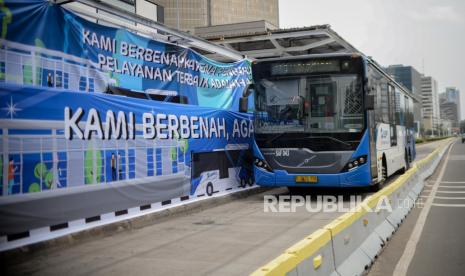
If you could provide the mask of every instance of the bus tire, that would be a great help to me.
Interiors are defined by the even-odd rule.
[[[206,194],[209,196],[213,195],[213,184],[210,182],[209,182],[206,187]]]
[[[382,175],[383,181],[386,181],[388,176],[387,167],[387,161],[385,155],[383,155],[382,164]]]
[[[383,187],[383,183],[382,182],[378,182],[374,184],[370,186],[369,186],[368,190],[369,192],[373,192],[374,193],[379,191]]]

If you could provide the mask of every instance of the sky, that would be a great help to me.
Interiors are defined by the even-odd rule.
[[[301,27],[307,26],[329,24],[333,30],[366,55],[371,56],[379,63],[384,66],[395,64],[411,65],[419,71],[436,79],[438,83],[438,93],[444,92],[446,87],[456,87],[460,90],[461,98],[461,118],[465,120],[465,0],[330,0],[279,0],[280,28]]]

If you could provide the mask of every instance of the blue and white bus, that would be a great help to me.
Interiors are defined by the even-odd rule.
[[[255,133],[254,152],[254,175],[256,183],[263,186],[310,187],[316,186],[327,187],[355,187],[372,186],[376,188],[395,172],[408,169],[415,156],[413,113],[414,96],[406,89],[397,83],[373,60],[358,54],[325,54],[294,57],[263,59],[256,62],[252,65],[254,84],[246,94],[254,93],[255,116],[254,123]]]

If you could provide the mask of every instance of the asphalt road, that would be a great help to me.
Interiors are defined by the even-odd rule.
[[[429,178],[420,198],[419,204],[412,212],[376,261],[369,274],[370,276],[387,275],[407,275],[411,276],[446,275],[465,275],[465,145],[457,140],[451,147],[449,155],[446,154],[434,175]],[[428,199],[430,203],[428,208]]]
[[[49,275],[239,275],[248,274],[277,256],[290,246],[341,215],[337,212],[309,212],[303,207],[294,212],[278,213],[264,212],[263,196],[272,194],[287,195],[287,188],[269,190],[264,193],[252,195],[248,197],[195,212],[174,217],[143,228],[125,231],[97,239],[77,243],[66,248],[50,248],[30,253],[18,263],[12,260],[0,267],[6,274]],[[364,196],[370,194],[365,190],[332,190],[314,192],[314,194],[324,193],[335,196],[353,194]],[[431,152],[443,141],[417,146],[417,161]],[[343,204],[348,205],[347,196]]]

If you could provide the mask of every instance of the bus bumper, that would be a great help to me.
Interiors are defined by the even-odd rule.
[[[372,183],[369,164],[367,163],[351,171],[343,173],[333,174],[290,174],[283,170],[276,170],[272,172],[269,172],[255,166],[254,165],[255,180],[258,185],[269,187],[284,187],[282,186],[291,187],[363,187],[370,186]],[[317,176],[318,180],[316,183],[295,182],[296,176]]]

